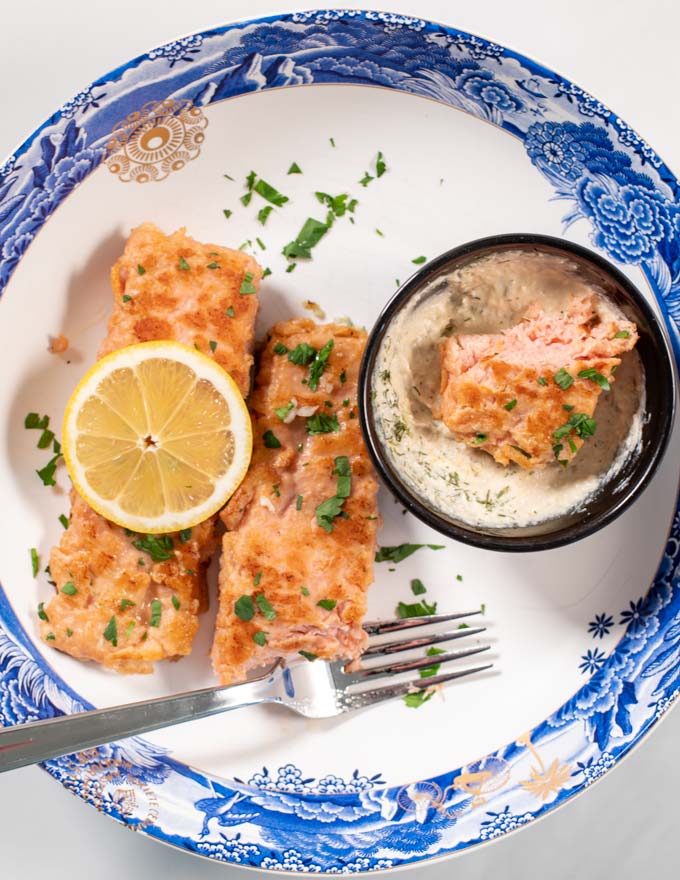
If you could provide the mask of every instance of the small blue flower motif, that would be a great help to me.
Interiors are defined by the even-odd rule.
[[[273,781],[266,768],[263,768],[263,773],[257,773],[248,779],[248,784],[262,789],[266,789],[274,786]]]
[[[15,155],[11,155],[5,162],[0,165],[0,181],[4,181],[17,167],[17,158]]]
[[[621,119],[617,117],[616,122],[618,129],[618,138],[619,142],[634,149],[641,155],[643,164],[647,162],[656,168],[660,167],[662,163],[661,159],[645,140],[644,140],[626,123]]]
[[[580,671],[585,674],[593,674],[599,671],[603,665],[606,657],[605,653],[598,648],[590,649],[581,658],[582,662],[579,666]]]
[[[503,54],[505,50],[502,46],[484,41],[475,36],[464,34],[454,34],[447,39],[448,45],[455,45],[457,49],[468,54],[476,60],[481,60],[485,58],[492,58],[498,60]]]
[[[303,779],[301,770],[290,763],[279,768],[278,775],[273,787],[278,791],[295,792],[299,793],[304,791],[313,779]]]
[[[572,103],[574,97],[576,99],[580,113],[589,117],[598,116],[604,119],[608,119],[610,115],[610,111],[600,102],[596,100],[593,96],[574,84],[561,81],[555,82],[556,88],[556,97],[563,95]]]
[[[528,130],[525,142],[525,148],[534,165],[545,166],[567,180],[576,181],[585,171],[586,150],[580,138],[576,136],[578,132],[578,127],[574,126],[574,131],[560,124],[550,122],[546,123],[535,123]]]
[[[630,601],[629,608],[621,612],[621,616],[620,625],[626,625],[630,634],[634,635],[640,631],[644,626],[644,619],[646,615],[645,602],[644,598],[640,598],[636,602]]]
[[[492,840],[528,823],[535,818],[534,814],[528,812],[521,815],[514,815],[510,813],[509,806],[507,806],[501,811],[496,813],[492,812],[486,812],[491,818],[481,823],[480,832],[480,838],[483,840]]]
[[[520,111],[524,109],[522,104],[510,91],[504,84],[495,79],[491,71],[482,69],[466,71],[456,78],[456,86],[466,95],[474,100],[485,104],[502,112]]]
[[[96,109],[100,107],[99,101],[106,96],[106,92],[101,92],[96,95],[93,94],[91,86],[76,94],[72,99],[62,106],[61,111],[61,115],[67,118],[72,118],[80,111],[81,114],[92,108]]]
[[[277,871],[284,871],[300,873],[320,873],[322,869],[320,865],[314,864],[305,864],[301,855],[297,850],[291,849],[283,851],[281,860],[271,857],[267,857],[262,860],[260,867],[266,869]]]
[[[605,613],[595,615],[595,619],[588,624],[588,632],[591,633],[593,638],[598,638],[602,639],[605,635],[609,634],[611,628],[614,624],[614,617]]]
[[[677,689],[668,696],[662,698],[655,704],[650,704],[650,706],[654,706],[655,710],[654,715],[656,719],[660,718],[672,705],[680,696],[680,689]]]
[[[166,44],[153,50],[148,53],[148,57],[153,60],[159,58],[165,58],[170,60],[169,68],[172,68],[178,61],[189,62],[194,61],[193,55],[198,53],[203,42],[203,36],[196,34]]]
[[[199,842],[196,846],[196,851],[202,855],[215,860],[223,862],[229,862],[241,864],[253,864],[253,862],[259,854],[259,849],[256,845],[244,843],[240,841],[238,835],[235,839],[230,839],[222,835],[224,841],[219,843]]]
[[[608,752],[603,752],[600,757],[596,760],[592,757],[585,762],[577,762],[577,769],[573,775],[583,773],[585,780],[585,786],[588,787],[607,772],[616,762],[614,756]]]
[[[607,251],[612,257],[623,263],[636,263],[652,259],[656,252],[657,245],[671,229],[670,205],[660,193],[637,184],[620,185],[614,180],[582,178],[577,185],[575,195],[583,214],[591,220],[595,228],[593,243]]]

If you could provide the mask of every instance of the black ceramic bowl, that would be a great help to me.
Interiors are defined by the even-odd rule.
[[[676,398],[676,380],[673,357],[665,332],[651,307],[627,277],[597,254],[570,242],[547,236],[528,234],[511,234],[480,239],[450,250],[426,264],[402,285],[380,315],[369,337],[359,376],[359,404],[362,428],[369,453],[380,476],[399,501],[420,519],[445,535],[482,548],[504,551],[534,551],[558,547],[591,534],[609,523],[630,505],[650,481],[666,450],[673,422]],[[599,286],[606,294],[638,328],[639,338],[636,348],[643,365],[646,403],[640,452],[630,456],[621,469],[577,510],[530,526],[480,527],[442,513],[405,483],[384,449],[376,424],[371,392],[376,362],[382,341],[392,321],[409,300],[435,279],[482,257],[509,250],[521,250],[562,256],[577,264],[582,275]]]

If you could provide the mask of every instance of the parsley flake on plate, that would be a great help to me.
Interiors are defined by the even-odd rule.
[[[276,611],[263,593],[258,593],[255,598],[255,601],[261,613],[267,621],[273,621],[276,617]]]
[[[30,548],[30,553],[32,572],[33,577],[36,578],[39,572],[40,562],[39,556],[36,548]]]
[[[263,439],[265,448],[273,449],[282,447],[282,444],[276,436],[271,430],[267,430],[263,435]]]
[[[288,175],[295,174],[302,174],[302,170],[296,162],[293,162],[290,166],[287,172]]]
[[[103,633],[104,640],[110,641],[113,647],[117,647],[117,622],[115,616],[112,616],[109,621]]]
[[[340,427],[336,414],[328,415],[324,413],[317,413],[307,418],[307,432],[310,434],[317,434],[336,433],[340,431]]]
[[[259,646],[264,647],[267,643],[267,633],[264,631],[258,631],[253,634],[252,638],[255,643]]]
[[[564,392],[573,385],[574,379],[564,367],[561,367],[554,375],[554,381]]]
[[[375,562],[381,562],[388,561],[396,563],[400,562],[407,558],[420,549],[427,548],[434,550],[439,550],[444,549],[444,545],[405,543],[395,546],[384,546],[379,548],[375,556]]]
[[[242,595],[234,604],[234,611],[237,617],[244,622],[248,622],[254,617],[255,609],[251,596],[247,595]]]
[[[611,390],[611,386],[607,378],[601,373],[592,367],[591,369],[585,369],[580,371],[577,375],[580,378],[591,380],[604,390],[609,391]]]
[[[256,287],[252,284],[254,276],[252,272],[246,272],[241,283],[239,291],[240,295],[247,295],[256,293]]]
[[[160,599],[156,599],[151,602],[151,614],[150,618],[149,625],[155,627],[160,627],[161,618],[162,614],[162,603]]]

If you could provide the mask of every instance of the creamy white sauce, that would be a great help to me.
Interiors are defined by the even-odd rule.
[[[378,354],[372,387],[376,426],[391,463],[407,485],[429,505],[447,515],[481,527],[529,526],[577,510],[606,482],[610,481],[640,446],[644,408],[644,387],[641,361],[634,350],[623,355],[612,390],[601,394],[594,416],[599,427],[566,469],[555,463],[531,472],[512,464],[504,468],[488,454],[456,441],[443,423],[432,418],[432,409],[437,403],[440,385],[439,342],[456,333],[495,333],[515,325],[533,302],[539,302],[546,311],[561,311],[570,297],[586,290],[598,294],[598,311],[623,317],[603,293],[580,276],[577,266],[563,257],[514,251],[485,257],[432,282],[401,310],[384,338]]]

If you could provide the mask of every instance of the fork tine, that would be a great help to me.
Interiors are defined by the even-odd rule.
[[[344,697],[344,711],[362,708],[395,698],[404,696],[414,691],[422,691],[467,676],[481,672],[492,667],[493,663],[465,669],[431,678],[419,679],[409,682],[399,683],[355,693],[346,693]]]
[[[412,660],[399,662],[386,665],[363,668],[347,675],[351,683],[365,681],[374,677],[387,677],[443,664],[454,661],[489,650],[490,645],[484,645],[442,654],[422,657]]]
[[[363,628],[368,635],[380,635],[402,630],[424,626],[425,625],[436,624],[481,614],[481,609],[469,612],[459,613],[443,614],[402,619],[368,621],[363,624]]]
[[[452,630],[420,637],[389,642],[379,645],[369,646],[363,654],[361,658],[383,656],[429,646],[443,642],[480,634],[486,631],[486,627],[479,627],[473,628],[467,627],[463,629]]]

